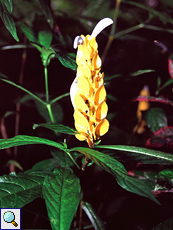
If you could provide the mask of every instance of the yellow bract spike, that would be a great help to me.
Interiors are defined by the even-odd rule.
[[[106,102],[106,92],[103,79],[104,75],[103,73],[100,73],[101,64],[101,60],[98,54],[98,45],[95,38],[102,30],[102,24],[104,28],[114,22],[110,18],[105,18],[98,23],[93,31],[92,36],[88,35],[86,36],[82,35],[75,38],[74,43],[74,48],[78,48],[77,52],[76,61],[78,66],[77,71],[77,75],[75,79],[72,84],[70,91],[71,100],[74,108],[74,113],[75,127],[78,132],[75,136],[78,140],[82,141],[86,140],[90,148],[92,148],[94,144],[94,141],[98,139],[108,131],[109,127],[109,122],[105,119],[107,115],[108,109]]]
[[[107,119],[105,119],[101,122],[100,122],[96,128],[95,132],[97,137],[103,136],[106,132],[107,134],[107,132],[109,128],[109,123]]]
[[[94,99],[94,104],[97,105],[104,101],[106,98],[106,91],[104,85],[103,85],[96,91]]]
[[[74,99],[74,103],[76,108],[77,109],[82,112],[84,112],[88,114],[89,114],[89,103],[87,99],[83,96],[83,97],[79,95],[76,95]]]
[[[106,102],[102,102],[104,103],[101,103],[98,107],[96,111],[96,117],[97,121],[100,121],[104,119],[107,115],[108,110],[108,106],[107,106]]]

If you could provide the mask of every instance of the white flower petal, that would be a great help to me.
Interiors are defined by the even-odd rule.
[[[112,24],[113,24],[113,20],[110,18],[104,18],[98,22],[93,30],[90,38],[95,37],[105,28]]]

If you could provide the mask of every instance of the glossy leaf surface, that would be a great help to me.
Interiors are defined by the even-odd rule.
[[[160,108],[152,108],[150,109],[149,109],[145,117],[145,122],[146,120],[147,126],[152,130],[150,131],[155,132],[160,129],[167,126],[167,119],[166,115],[162,109]]]
[[[138,180],[130,176],[129,175],[122,164],[111,157],[105,154],[92,149],[79,147],[78,148],[74,148],[69,151],[78,151],[82,153],[102,168],[110,173],[116,178],[117,182],[120,186],[128,191],[135,193],[139,195],[147,197],[152,200],[158,203],[158,202],[151,192],[151,188],[148,187],[142,180]]]
[[[75,213],[79,204],[80,198],[80,184],[79,180],[75,175],[71,169],[67,168],[56,168],[53,173],[53,174],[47,176],[45,179],[43,186],[43,195],[45,200],[49,218],[52,228],[52,230],[67,230],[69,229]]]
[[[67,126],[60,124],[42,123],[44,124],[35,124],[33,125],[33,129],[35,129],[39,127],[43,127],[54,131],[62,133],[71,135],[75,135],[76,132],[77,131]]]
[[[29,203],[38,197],[42,196],[42,185],[44,180],[47,173],[40,172],[35,173],[37,172],[31,173],[33,172],[29,173],[23,173],[15,174],[17,173],[12,173],[8,175],[4,175],[0,177],[0,207],[3,208],[20,208]]]

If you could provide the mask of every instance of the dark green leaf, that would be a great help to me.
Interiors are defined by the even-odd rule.
[[[157,226],[151,229],[154,230],[172,230],[173,228],[173,218],[169,219],[161,223]]]
[[[140,180],[138,180],[130,176],[129,175],[122,164],[111,157],[110,156],[92,149],[79,147],[78,148],[74,148],[69,151],[78,151],[82,153],[93,161],[102,168],[110,173],[115,177],[117,181],[120,186],[128,191],[135,193],[139,195],[144,196],[158,203],[158,202],[151,192],[151,188],[146,185],[144,181]]]
[[[105,228],[103,223],[100,219],[91,205],[92,204],[90,204],[86,202],[82,202],[82,207],[85,212],[90,220],[92,224],[95,229],[96,230],[104,230]]]
[[[156,70],[145,69],[147,70],[139,70],[133,73],[130,73],[131,76],[136,76],[141,75],[147,73],[153,72]]]
[[[39,44],[44,47],[47,48],[49,48],[51,44],[53,35],[52,36],[52,32],[47,30],[48,31],[40,31],[38,34]]]
[[[0,1],[0,15],[2,19],[3,23],[4,21],[5,26],[9,31],[16,41],[20,41],[19,40],[17,33],[15,24],[13,19],[9,13],[7,9],[6,5],[4,5],[4,3]],[[8,6],[10,7],[9,4]]]
[[[5,5],[7,9],[10,14],[12,13],[13,7],[12,0],[7,0],[3,1],[5,0],[0,0],[0,4],[4,4]]]
[[[42,185],[44,180],[47,173],[46,174],[42,172],[37,172],[26,174],[22,173],[16,174],[17,173],[12,173],[8,175],[4,175],[0,177],[0,207],[3,208],[20,208],[29,203],[38,197],[42,196]]]
[[[159,17],[162,22],[166,23],[170,22],[169,23],[173,24],[173,19],[164,13],[162,12],[157,11],[151,7],[148,6],[137,2],[132,1],[128,1],[124,0],[122,1],[128,4],[130,4],[143,9],[146,10],[153,15]]]
[[[57,103],[53,103],[51,106],[51,108],[54,120],[57,123],[61,123],[63,119],[63,112],[61,106],[60,107],[59,103],[55,102]],[[52,122],[49,114],[48,111],[47,107],[38,101],[35,101],[36,103],[37,108],[40,114],[45,120],[45,121],[50,123]]]
[[[169,78],[169,80],[165,82],[165,84],[159,88],[156,92],[156,94],[159,94],[160,91],[166,87],[173,83],[173,79],[171,78]]]
[[[128,152],[130,152],[129,156],[130,155],[134,153],[135,154],[140,154],[144,156],[145,157],[146,155],[146,161],[148,157],[150,157],[155,158],[158,163],[163,161],[164,162],[168,162],[173,163],[173,155],[168,153],[166,153],[159,151],[154,150],[141,147],[132,146],[120,145],[99,145],[95,147],[97,148],[101,148],[105,149],[118,150]]]
[[[42,10],[43,13],[47,19],[47,21],[49,24],[52,29],[53,27],[54,22],[53,19],[52,14],[50,6],[50,0],[39,0]]]
[[[12,138],[6,139],[0,139],[0,149],[10,148],[10,147],[26,145],[33,144],[43,144],[55,147],[56,148],[60,149],[64,151],[66,151],[66,149],[62,144],[43,138],[36,137],[23,135],[19,135]]]
[[[47,159],[39,162],[36,164],[30,169],[25,172],[27,173],[33,172],[37,171],[50,172],[58,165],[58,160],[54,158],[50,158],[52,159]],[[66,156],[67,154],[63,152]]]
[[[20,27],[22,31],[23,32],[30,42],[37,43],[39,44],[39,42],[35,33],[33,29],[34,28],[32,28],[29,26],[23,23],[19,23]]]
[[[69,68],[73,70],[76,70],[77,69],[76,58],[76,54],[72,53],[68,53],[61,52],[57,53],[57,56],[62,65],[63,65],[67,68]]]
[[[43,127],[54,131],[62,133],[71,135],[75,135],[76,132],[77,131],[67,126],[60,124],[42,123],[44,124],[35,124],[33,125],[33,129],[35,129],[39,127]]]
[[[54,157],[56,160],[57,164],[61,166],[62,167],[72,167],[74,165],[74,161],[76,161],[76,159],[81,155],[73,154],[73,153],[66,154],[65,152],[57,149],[53,149],[52,148],[51,153]],[[71,157],[70,159],[69,154],[71,155]],[[72,157],[74,159],[72,162],[72,158],[71,160]]]
[[[54,173],[46,177],[43,186],[43,195],[45,199],[47,209],[52,228],[52,230],[61,230],[59,229],[69,230],[72,221],[75,213],[79,204],[80,198],[80,183],[79,179],[78,179],[70,168],[55,168]]]
[[[147,125],[151,130],[153,132],[155,132],[160,129],[167,126],[168,125],[167,122],[167,118],[164,112],[161,108],[152,108],[148,110],[146,114],[145,118]]]

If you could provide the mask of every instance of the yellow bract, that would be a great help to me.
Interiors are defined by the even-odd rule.
[[[78,48],[76,60],[78,66],[76,78],[72,84],[70,92],[71,99],[74,107],[74,113],[75,127],[79,134],[76,134],[76,138],[81,141],[86,140],[88,143],[89,147],[92,147],[94,142],[107,132],[109,128],[109,123],[107,119],[105,119],[107,115],[108,109],[106,102],[106,91],[104,85],[103,77],[104,77],[103,73],[100,73],[101,64],[101,60],[98,54],[98,46],[95,37],[90,37],[90,35],[85,36],[81,34],[80,39],[80,43],[78,44]]]

